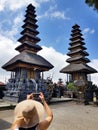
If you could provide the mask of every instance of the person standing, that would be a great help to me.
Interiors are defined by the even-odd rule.
[[[42,104],[39,102],[34,100],[34,94],[31,94],[33,93],[27,95],[27,99],[23,101],[22,101],[16,105],[15,110],[14,108],[14,113],[15,121],[12,123],[11,130],[47,130],[51,123],[53,118],[53,114],[50,108],[45,100],[44,96],[42,92],[40,92],[39,97],[41,100]],[[42,118],[44,115],[44,113],[45,111],[47,115],[45,119],[43,121]]]

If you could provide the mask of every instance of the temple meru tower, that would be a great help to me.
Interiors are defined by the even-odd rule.
[[[90,62],[90,60],[86,57],[90,55],[86,52],[87,48],[85,47],[84,38],[82,36],[81,29],[80,31],[80,26],[76,24],[72,27],[71,33],[70,44],[69,42],[70,47],[68,48],[69,52],[66,54],[70,57],[65,61],[69,63],[69,65],[68,65],[59,71],[62,73],[66,73],[67,75],[67,83],[72,82],[77,86],[80,91],[85,91],[86,86],[87,86],[89,81],[91,81],[91,77],[90,74],[95,73],[97,73],[97,71],[93,68],[86,64]]]
[[[17,40],[22,44],[15,48],[15,50],[16,50],[20,53],[17,55],[9,61],[4,65],[3,64],[2,68],[8,71],[11,71],[11,76],[7,84],[7,90],[5,93],[5,98],[8,100],[14,101],[18,102],[26,98],[26,95],[29,93],[37,91],[42,91],[47,97],[52,94],[49,94],[49,91],[47,91],[47,87],[46,83],[43,78],[43,72],[46,71],[47,71],[53,68],[53,65],[50,63],[45,59],[36,53],[38,53],[42,48],[36,43],[40,42],[40,38],[39,38],[36,36],[40,33],[37,31],[38,25],[35,23],[37,22],[36,18],[36,14],[35,7],[31,4],[30,3],[27,7],[24,21],[24,25],[22,26],[23,30],[21,33],[22,36]]]

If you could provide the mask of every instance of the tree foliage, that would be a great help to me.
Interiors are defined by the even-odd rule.
[[[98,0],[85,0],[85,3],[89,5],[89,6],[94,8],[94,9],[98,11]]]
[[[73,82],[69,82],[67,86],[68,90],[72,91],[76,91],[77,89],[77,87],[73,85],[75,84]]]

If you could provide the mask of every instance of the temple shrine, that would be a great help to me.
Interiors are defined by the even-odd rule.
[[[71,41],[69,44],[71,46],[67,49],[70,51],[66,54],[70,57],[65,61],[69,63],[69,65],[68,65],[59,71],[62,73],[66,73],[67,75],[67,83],[71,82],[75,83],[73,84],[78,87],[78,90],[84,92],[86,88],[91,81],[91,75],[89,74],[96,73],[97,73],[97,70],[96,70],[88,65],[86,64],[90,62],[90,60],[86,57],[90,55],[84,50],[88,49],[83,45],[85,45],[84,41],[84,37],[83,39],[81,31],[80,28],[80,26],[76,24],[72,27],[70,42]]]
[[[1,67],[4,69],[8,71],[11,71],[11,76],[6,86],[7,90],[5,93],[5,97],[3,97],[7,100],[15,101],[18,102],[24,99],[25,99],[27,94],[33,92],[37,92],[42,91],[45,95],[47,99],[49,95],[51,98],[51,91],[49,94],[49,91],[47,87],[47,83],[44,79],[43,74],[44,71],[47,71],[53,68],[54,66],[45,59],[39,55],[37,53],[42,49],[37,43],[41,40],[36,36],[40,33],[37,31],[38,25],[35,23],[37,22],[36,18],[36,14],[35,7],[31,4],[30,3],[27,7],[24,21],[24,25],[22,26],[23,30],[21,33],[22,37],[17,40],[22,44],[15,48],[15,50],[16,50],[20,53],[17,55]]]

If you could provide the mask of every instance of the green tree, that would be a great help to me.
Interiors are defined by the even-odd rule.
[[[75,86],[73,82],[69,82],[67,86],[68,90],[72,91],[76,91],[77,89],[77,87]]]
[[[98,0],[85,0],[85,3],[89,5],[89,6],[94,8],[94,9],[98,11]]]

